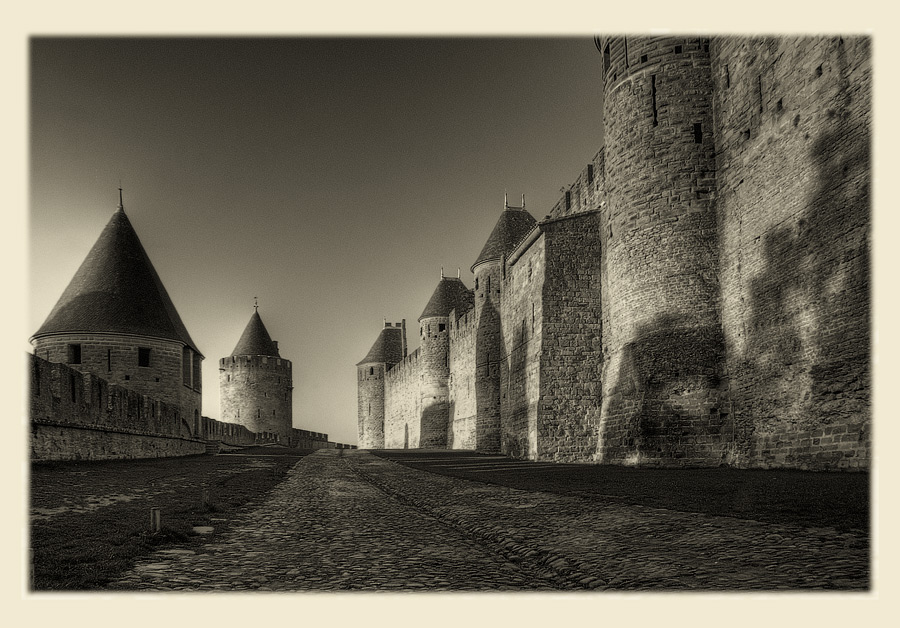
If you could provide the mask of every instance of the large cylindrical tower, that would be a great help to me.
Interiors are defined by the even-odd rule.
[[[616,37],[600,38],[603,68],[607,203],[605,231],[609,328],[604,335],[607,355],[599,452],[600,460],[668,464],[706,464],[725,456],[721,406],[719,398],[722,338],[719,314],[715,200],[716,190],[709,41],[706,37]]]
[[[281,441],[287,443],[292,431],[292,361],[280,358],[277,343],[272,340],[256,309],[231,355],[220,360],[220,392],[221,420],[241,424],[254,433],[275,433]]]
[[[406,353],[405,320],[395,326],[386,322],[374,344],[366,355],[357,365],[358,395],[358,447],[362,449],[383,449],[385,445],[385,374],[393,366],[402,360]]]
[[[419,448],[443,448],[447,446],[449,414],[449,312],[455,309],[459,310],[471,303],[472,295],[459,278],[445,278],[442,271],[441,279],[418,321],[420,328],[420,344],[419,363],[421,382],[420,394],[421,407]]]
[[[64,363],[76,370],[93,374],[109,382],[177,407],[192,436],[204,437],[201,418],[201,355],[187,331],[125,212],[120,192],[119,206],[44,323],[32,338],[35,355],[51,362]]]
[[[506,257],[531,230],[537,221],[522,207],[511,207],[506,204],[495,227],[471,269],[475,276],[474,296],[476,333],[475,388],[477,409],[476,424],[476,450],[499,453],[501,446],[500,372],[502,355],[501,316],[502,283]]]

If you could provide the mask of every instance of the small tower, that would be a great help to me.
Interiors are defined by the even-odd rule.
[[[31,338],[35,355],[51,362],[67,364],[72,368],[180,408],[185,434],[202,437],[201,406],[201,354],[188,333],[158,275],[125,213],[120,188],[118,207],[42,326]]]
[[[418,320],[420,325],[420,348],[419,361],[421,372],[421,414],[419,418],[419,448],[443,448],[447,446],[449,413],[449,313],[455,309],[459,311],[467,308],[472,302],[472,294],[459,278],[448,278],[443,276]]]
[[[501,301],[505,262],[506,258],[534,227],[537,221],[522,207],[511,207],[505,200],[503,212],[471,269],[475,276],[474,297],[476,327],[476,365],[475,384],[477,404],[475,446],[478,451],[500,452],[500,419]]]
[[[368,353],[357,365],[358,389],[358,447],[362,449],[384,449],[385,391],[385,373],[406,356],[405,319],[395,325],[386,322],[375,342]]]
[[[264,432],[278,434],[280,442],[287,443],[292,431],[292,361],[280,357],[277,342],[272,340],[258,313],[258,306],[255,305],[253,314],[231,355],[220,360],[220,388],[221,420],[240,424],[256,434]]]

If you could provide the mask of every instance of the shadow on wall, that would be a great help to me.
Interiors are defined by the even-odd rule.
[[[529,438],[527,384],[527,344],[524,338],[520,336],[521,342],[507,355],[505,336],[501,334],[499,340],[499,355],[504,356],[501,371],[501,450],[504,454],[518,458],[527,458],[529,453]]]
[[[691,325],[680,317],[664,315],[637,330],[635,341],[625,345],[617,372],[617,382],[606,404],[600,435],[600,447],[603,462],[618,460],[628,463],[689,464],[729,463],[734,433],[729,410],[720,406],[720,365],[724,349],[723,337],[719,327]]]
[[[475,388],[476,402],[475,448],[479,451],[495,453],[500,451],[500,367],[499,363],[500,349],[500,316],[490,299],[485,298],[485,303],[481,309],[476,332]]]
[[[448,418],[448,403],[445,401],[436,401],[425,407],[422,412],[420,418],[420,433],[419,448],[447,448]]]
[[[812,143],[808,156],[815,168],[816,185],[800,220],[794,225],[781,227],[764,236],[764,271],[750,283],[750,313],[745,358],[739,368],[741,379],[756,384],[742,404],[741,428],[750,434],[754,457],[769,456],[767,439],[781,433],[814,429],[833,423],[854,424],[862,444],[869,438],[870,360],[869,304],[870,142],[868,116],[854,115],[850,107],[868,107],[868,103],[854,103],[844,45],[839,45],[836,57],[841,79],[839,94],[825,112],[827,127]],[[817,456],[839,459],[843,454],[834,451]],[[751,436],[756,431],[762,434],[763,442]]]

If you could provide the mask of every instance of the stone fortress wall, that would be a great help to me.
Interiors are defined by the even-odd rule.
[[[475,264],[474,308],[449,316],[446,447],[501,452],[529,459],[636,464],[843,469],[868,468],[870,459],[869,276],[871,73],[869,39],[862,37],[757,38],[599,37],[603,75],[605,144],[545,217],[498,261]],[[392,364],[383,363],[386,399],[400,379],[405,397],[422,399],[422,356],[394,378]],[[385,418],[385,434],[401,423],[412,433],[422,421],[422,408],[408,404]],[[384,446],[417,446],[394,439]]]
[[[287,439],[274,432],[252,432],[242,425],[201,417],[199,431],[195,428],[192,417],[177,404],[172,404],[110,382],[89,372],[81,372],[63,363],[53,363],[35,355],[29,355],[30,375],[31,461],[125,459],[203,454],[208,452],[208,441],[238,446],[279,443],[305,449],[346,448],[351,446],[328,441],[328,435],[294,428]]]

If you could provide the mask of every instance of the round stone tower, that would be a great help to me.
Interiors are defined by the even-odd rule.
[[[281,442],[287,443],[292,430],[292,362],[280,357],[277,342],[272,340],[261,319],[256,306],[253,314],[231,355],[220,360],[220,386],[221,420],[241,424],[252,432],[277,434]]]
[[[358,447],[362,449],[383,449],[385,445],[385,373],[393,366],[401,361],[406,354],[405,320],[393,326],[386,322],[375,342],[368,353],[357,365],[358,387]]]
[[[705,436],[719,431],[719,396],[722,337],[718,313],[718,263],[716,243],[715,173],[709,44],[707,37],[606,37],[598,40],[603,66],[607,205],[604,233],[607,275],[606,284],[609,324],[603,335],[607,349],[599,456],[603,459],[680,465],[710,459],[718,438]]]
[[[440,281],[419,319],[420,331],[420,348],[419,359],[421,382],[421,416],[419,448],[443,448],[447,446],[449,414],[449,315],[453,309],[461,310],[465,304],[471,304],[472,295],[459,278],[445,278],[442,271]]]
[[[477,409],[475,446],[478,451],[500,452],[500,375],[502,354],[501,329],[501,301],[505,259],[531,230],[537,221],[522,207],[511,207],[504,202],[504,209],[492,232],[471,269],[475,276],[474,295],[476,334],[475,392]]]
[[[120,189],[119,206],[42,326],[32,337],[35,355],[51,362],[63,363],[79,371],[93,374],[107,381],[179,408],[185,431],[196,437],[203,437],[201,416],[201,354],[188,333],[124,210]]]

